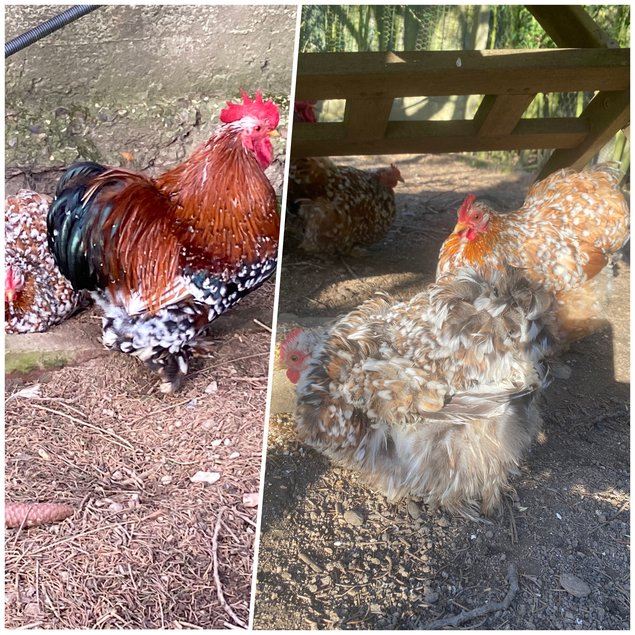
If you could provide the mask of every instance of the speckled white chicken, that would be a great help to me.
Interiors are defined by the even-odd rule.
[[[502,268],[509,265],[523,269],[527,277],[555,294],[560,306],[559,317],[562,328],[572,339],[587,334],[593,321],[604,312],[606,280],[592,280],[609,264],[615,260],[619,251],[629,239],[630,209],[618,185],[622,174],[614,165],[605,163],[580,171],[565,169],[557,171],[530,187],[522,208],[508,213],[499,213],[470,194],[459,209],[456,227],[441,247],[436,275],[442,275],[465,266],[473,266],[483,270]]]
[[[51,197],[27,190],[20,190],[17,194],[6,198],[5,205],[5,333],[43,332],[72,315],[85,300],[82,294],[75,292],[70,284],[60,272],[48,248],[46,220]]]
[[[509,488],[508,481],[539,428],[541,421],[535,398],[548,381],[548,360],[557,339],[552,295],[526,281],[516,270],[496,271],[485,277],[469,268],[443,277],[407,302],[396,302],[380,294],[345,316],[325,332],[293,330],[280,345],[280,358],[290,380],[297,383],[297,431],[302,440],[344,466],[357,470],[366,481],[393,501],[407,495],[422,496],[428,504],[475,518],[479,510],[487,516],[499,507],[502,494]]]
[[[330,254],[348,255],[356,248],[363,248],[381,240],[393,224],[396,214],[394,189],[403,179],[396,165],[365,170],[355,168],[351,166],[337,165],[328,158],[307,157],[291,160],[288,183],[288,210],[299,217],[302,227],[298,232],[302,234],[301,248],[308,253],[319,255]],[[293,215],[288,220],[293,223]]]

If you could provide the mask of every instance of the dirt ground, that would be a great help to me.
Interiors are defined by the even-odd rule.
[[[271,324],[274,285],[271,281],[236,308],[234,314],[217,320],[210,357],[196,359],[181,391],[170,397],[157,392],[157,379],[134,358],[104,350],[80,364],[21,378],[9,377],[6,384],[5,470],[6,498],[11,501],[53,501],[71,504],[75,514],[58,524],[5,532],[5,625],[9,628],[220,628],[248,623],[257,509],[248,499],[259,491],[270,332],[253,321]],[[72,318],[84,324],[87,337],[98,339],[101,327],[94,310]],[[200,471],[220,474],[216,483],[193,482],[192,477]],[[215,576],[215,568],[222,595],[234,617],[222,607]],[[25,388],[40,386],[36,397],[24,393]]]
[[[353,472],[331,466],[326,459],[296,441],[292,414],[279,414],[270,420],[257,580],[255,627],[261,629],[433,629],[457,615],[455,623],[469,629],[629,629],[630,604],[629,543],[629,265],[625,261],[613,281],[613,297],[605,328],[571,347],[564,359],[571,369],[571,378],[552,383],[543,401],[544,427],[514,482],[518,499],[490,524],[473,522],[444,513],[430,512],[420,501],[410,500],[394,505],[358,482]],[[407,183],[397,188],[398,219],[387,237],[361,257],[317,262],[286,246],[281,277],[279,333],[309,317],[333,317],[349,310],[378,290],[408,298],[433,279],[438,248],[454,223],[456,207],[470,191],[504,211],[520,205],[532,177],[519,172],[503,173],[472,164],[457,156],[393,157],[342,160],[361,167],[396,161]]]

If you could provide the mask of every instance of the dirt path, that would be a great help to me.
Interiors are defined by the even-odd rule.
[[[292,415],[279,414],[270,421],[255,621],[256,628],[291,629],[330,628],[424,628],[439,620],[502,600],[509,594],[510,606],[465,622],[465,627],[495,629],[629,629],[629,267],[623,263],[614,284],[613,302],[605,329],[576,344],[564,357],[572,372],[571,379],[553,384],[545,397],[543,430],[515,483],[519,499],[491,524],[480,524],[429,511],[417,500],[393,505],[358,482],[351,472],[330,466],[329,461],[295,441]],[[511,209],[520,203],[531,180],[526,174],[492,172],[451,156],[438,157],[384,157],[383,163],[396,160],[407,183],[398,189],[399,219],[385,240],[360,258],[316,263],[289,249],[285,252],[280,305],[282,328],[309,317],[331,317],[351,309],[378,289],[408,298],[433,278],[439,246],[454,223],[456,207],[468,192],[484,195],[499,209]],[[511,564],[517,572],[517,592],[506,578]],[[378,165],[370,156],[361,165]]]

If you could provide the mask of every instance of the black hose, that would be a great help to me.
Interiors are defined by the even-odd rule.
[[[5,58],[6,58],[27,47],[35,42],[100,7],[102,5],[76,5],[59,14],[13,39],[5,43]]]

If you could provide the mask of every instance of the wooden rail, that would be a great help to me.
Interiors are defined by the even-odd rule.
[[[361,154],[432,153],[533,148],[557,148],[543,170],[542,175],[564,165],[580,166],[620,129],[629,123],[630,49],[606,48],[571,48],[565,49],[438,51],[381,53],[316,53],[299,55],[296,100],[346,99],[343,123],[294,124],[292,152],[294,157]],[[394,98],[410,96],[449,96],[454,95],[485,95],[472,120],[396,122],[389,119]],[[523,119],[522,115],[538,93],[599,91],[580,117]],[[548,26],[560,38],[571,37],[560,19]],[[588,36],[599,47],[604,40],[597,31]],[[546,21],[554,14],[547,9],[542,17]],[[578,21],[585,19],[576,11]]]

